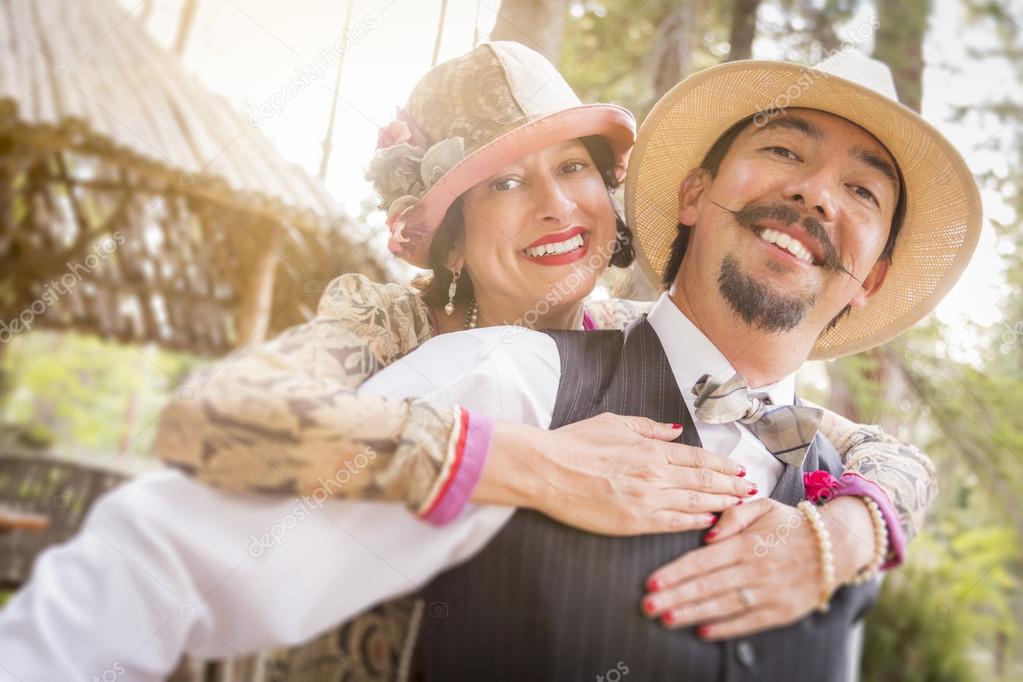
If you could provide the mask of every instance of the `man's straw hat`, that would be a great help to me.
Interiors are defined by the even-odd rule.
[[[635,138],[635,118],[624,108],[610,104],[583,104],[553,65],[539,53],[518,43],[501,41],[482,44],[465,55],[435,66],[418,82],[397,119],[379,132],[377,150],[366,175],[380,195],[391,233],[389,250],[416,266],[429,267],[430,241],[452,203],[464,192],[520,158],[554,144],[589,136],[601,136],[608,141],[620,179]]]
[[[836,358],[872,348],[897,336],[929,313],[957,281],[973,253],[979,237],[982,209],[977,186],[962,157],[936,129],[898,102],[890,71],[883,63],[854,54],[839,54],[814,68],[774,61],[738,61],[706,69],[682,81],[658,102],[641,127],[626,178],[626,220],[634,232],[639,260],[649,276],[660,282],[678,228],[678,190],[687,172],[698,166],[715,141],[734,124],[750,116],[766,116],[791,107],[823,111],[847,119],[872,134],[890,151],[904,178],[906,213],[886,281],[863,308],[855,309],[819,337],[811,359]]]

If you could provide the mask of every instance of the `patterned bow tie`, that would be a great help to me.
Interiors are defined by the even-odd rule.
[[[786,405],[768,408],[772,403],[767,393],[751,391],[741,374],[736,374],[722,385],[716,382],[706,373],[693,387],[696,408],[695,418],[706,423],[721,424],[739,421],[747,426],[774,456],[783,462],[795,467],[801,467],[822,419],[822,411],[816,408]]]

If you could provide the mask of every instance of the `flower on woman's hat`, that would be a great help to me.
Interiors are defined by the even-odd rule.
[[[377,142],[376,149],[379,150],[408,142],[411,138],[411,131],[406,121],[396,120],[378,130]]]
[[[465,158],[465,146],[463,138],[457,136],[444,139],[424,150],[422,146],[415,144],[414,126],[409,125],[407,114],[399,110],[399,118],[378,131],[378,147],[365,177],[373,183],[382,200],[381,207],[387,209],[386,223],[391,233],[388,245],[389,251],[400,257],[408,257],[429,233],[420,212],[413,211],[419,201],[427,191]]]
[[[451,137],[441,141],[430,147],[424,155],[421,162],[421,178],[427,190],[431,187],[441,178],[465,158],[464,141],[462,137]]]
[[[390,232],[390,237],[388,241],[388,248],[390,252],[399,257],[405,256],[412,252],[415,248],[428,233],[425,229],[422,220],[415,211],[419,198],[411,195],[407,195],[399,198],[389,205],[386,224]]]
[[[425,150],[405,142],[377,150],[365,175],[366,179],[373,183],[382,200],[381,207],[388,207],[399,198],[406,196],[421,197],[426,188],[421,179],[421,164]]]

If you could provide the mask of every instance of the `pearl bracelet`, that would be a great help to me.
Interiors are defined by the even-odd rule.
[[[810,502],[805,500],[798,503],[797,508],[814,531],[820,553],[823,583],[820,600],[816,610],[822,613],[828,611],[831,596],[835,589],[836,582],[833,550],[828,530],[825,526],[816,507]]]
[[[865,496],[861,498],[870,512],[874,532],[875,550],[874,555],[869,563],[851,579],[849,584],[856,585],[861,584],[871,579],[880,573],[880,568],[883,564],[888,553],[888,546],[889,542],[888,529],[878,504],[872,499]]]

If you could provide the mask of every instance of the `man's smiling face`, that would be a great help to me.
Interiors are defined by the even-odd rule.
[[[862,306],[881,284],[887,271],[887,261],[879,260],[886,243],[899,198],[899,178],[894,161],[884,147],[865,130],[837,116],[813,110],[794,109],[774,117],[762,126],[750,125],[736,137],[715,175],[690,176],[682,189],[679,219],[693,228],[682,269],[693,268],[700,287],[716,287],[733,311],[751,326],[768,332],[786,332],[804,324],[818,333],[847,305]]]

